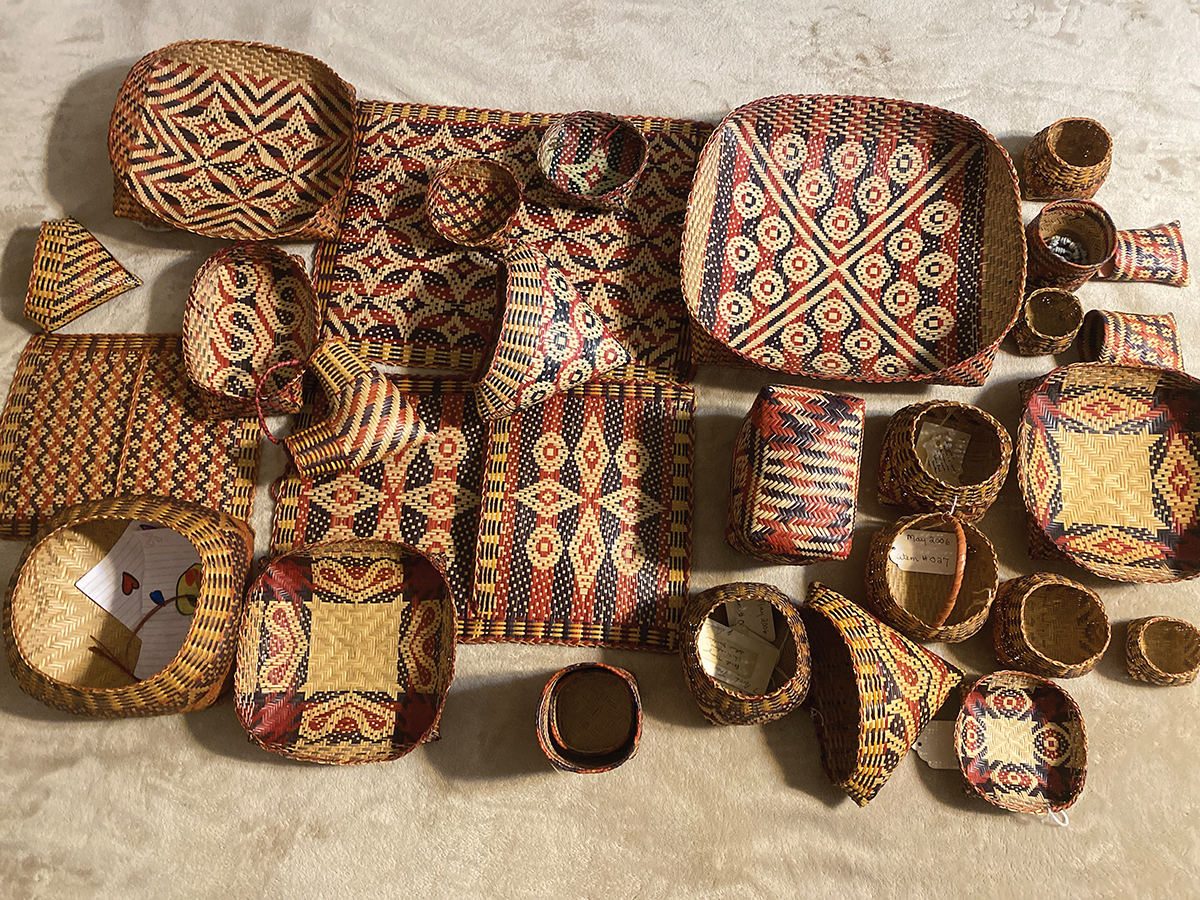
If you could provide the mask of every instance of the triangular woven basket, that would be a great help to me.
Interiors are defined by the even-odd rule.
[[[100,243],[89,231],[73,218],[42,222],[38,238],[25,304],[25,316],[48,332],[52,332],[92,309],[141,284],[141,280],[127,271]]]

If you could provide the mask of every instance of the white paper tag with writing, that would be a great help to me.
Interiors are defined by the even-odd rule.
[[[900,533],[893,542],[889,552],[889,559],[903,571],[953,575],[956,570],[958,548],[956,534],[912,529]]]
[[[917,439],[916,450],[918,458],[929,473],[946,484],[960,487],[966,451],[971,438],[969,434],[942,426],[924,422]]]
[[[750,633],[731,629],[710,618],[704,621],[698,635],[697,648],[704,671],[724,685],[750,695],[765,695],[780,652],[773,645]]]
[[[920,758],[932,768],[939,769],[959,769],[959,762],[954,743],[955,722],[947,720],[932,720],[924,727],[913,747]]]
[[[727,601],[725,605],[728,623],[731,628],[742,626],[747,630],[769,642],[774,642],[776,635],[773,614],[773,607],[768,601],[752,600]]]

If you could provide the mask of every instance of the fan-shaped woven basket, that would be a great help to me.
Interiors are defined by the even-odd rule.
[[[1000,588],[994,607],[993,632],[996,655],[1002,665],[1049,677],[1078,677],[1092,670],[1099,661],[1109,644],[1111,633],[1109,621],[1100,597],[1095,592],[1060,575],[1049,573],[1038,573],[1005,582]]]
[[[1163,686],[1179,686],[1193,683],[1200,672],[1200,629],[1185,621],[1163,616],[1154,616],[1133,620],[1129,625],[1126,648],[1126,662],[1129,675],[1140,681]]]
[[[1028,295],[1012,332],[1020,354],[1024,356],[1032,356],[1063,353],[1068,349],[1078,333],[1083,320],[1082,304],[1073,292],[1056,288],[1039,288]]]
[[[556,769],[577,774],[596,774],[613,770],[635,756],[640,742],[642,726],[642,706],[636,678],[627,670],[598,663],[578,663],[558,671],[545,686],[537,712],[537,733],[540,746]]]
[[[1091,199],[1107,178],[1111,165],[1112,140],[1108,132],[1100,123],[1088,118],[1064,118],[1043,129],[1027,144],[1023,154],[1024,195],[1027,200]]]

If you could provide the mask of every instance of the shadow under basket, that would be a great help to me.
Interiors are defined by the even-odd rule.
[[[1193,683],[1200,672],[1200,630],[1190,623],[1170,617],[1154,616],[1134,620],[1129,625],[1126,649],[1126,662],[1128,674],[1136,680],[1162,686],[1180,686]]]
[[[1051,573],[1039,573],[1005,582],[998,593],[993,621],[996,656],[1002,664],[1047,677],[1076,677],[1086,674],[1097,664],[1108,646],[1111,634],[1109,621],[1102,602],[1095,592],[1062,576]]]
[[[635,754],[640,742],[642,723],[642,707],[636,680],[627,670],[598,663],[579,663],[565,668],[556,673],[545,686],[537,713],[537,729],[539,743],[550,762],[560,770],[580,774],[593,774],[609,771],[621,765]]]

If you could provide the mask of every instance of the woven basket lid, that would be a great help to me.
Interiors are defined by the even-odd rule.
[[[989,372],[997,347],[1019,311],[1024,281],[1024,239],[1015,171],[1003,148],[973,121],[941,109],[898,101],[855,97],[786,95],[759,100],[735,110],[717,127],[700,157],[684,227],[681,258],[683,295],[697,324],[712,337],[752,363],[792,374],[875,382],[924,381],[979,385]]]

